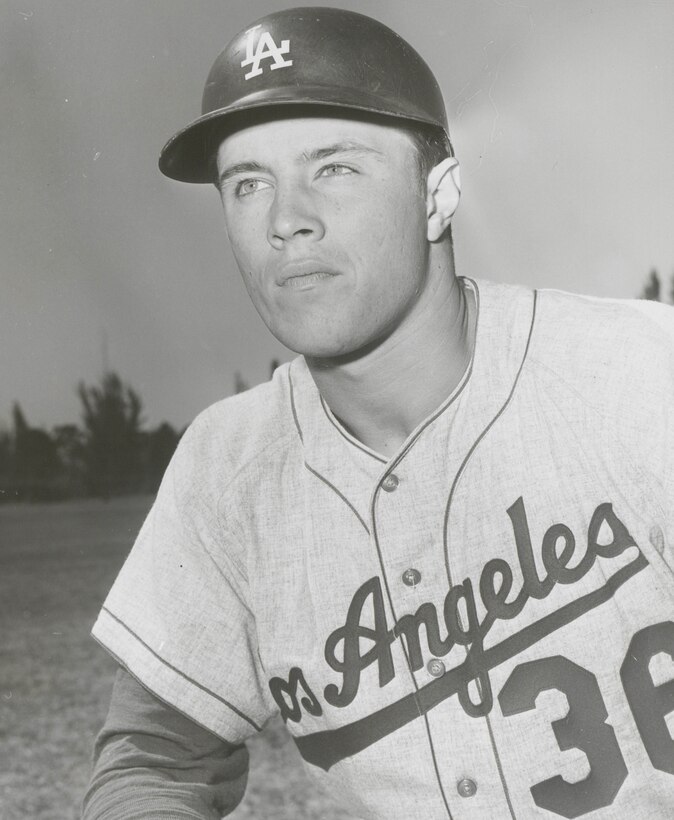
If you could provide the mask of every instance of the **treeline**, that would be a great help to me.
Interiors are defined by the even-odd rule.
[[[11,430],[0,430],[0,501],[25,501],[58,500],[79,497],[107,498],[118,495],[156,492],[183,431],[178,432],[166,422],[151,430],[143,429],[142,402],[138,394],[112,371],[102,377],[100,384],[90,386],[80,383],[77,391],[82,407],[81,426],[70,424],[56,426],[50,431],[30,426],[18,402],[14,404]],[[644,299],[674,303],[674,273],[670,278],[668,293],[664,295],[661,275],[653,268],[639,296]],[[247,389],[248,385],[238,372],[235,376],[235,393]],[[270,367],[272,375],[279,361],[273,360]]]
[[[181,435],[169,424],[164,422],[154,429],[145,431],[142,416],[142,403],[139,395],[113,372],[104,375],[99,384],[90,386],[80,383],[78,393],[82,407],[81,427],[76,424],[58,425],[50,431],[30,426],[18,402],[14,404],[11,430],[0,431],[0,501],[25,501],[58,500],[77,497],[94,497],[107,498],[118,495],[155,492]]]

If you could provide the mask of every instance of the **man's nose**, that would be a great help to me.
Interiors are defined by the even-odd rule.
[[[269,216],[268,240],[273,247],[280,250],[289,243],[300,239],[319,241],[325,233],[325,227],[317,209],[311,193],[297,184],[284,186],[277,185]]]

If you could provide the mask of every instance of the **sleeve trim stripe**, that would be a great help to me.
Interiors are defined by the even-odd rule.
[[[150,646],[132,630],[117,616],[104,606],[102,610],[124,629],[162,664],[191,684],[227,707],[254,728],[257,732],[261,731],[261,727],[252,719],[228,701],[210,690],[171,664],[163,658]]]
[[[238,745],[222,733],[195,718],[165,698],[161,696],[150,686],[141,680],[139,676],[117,655],[108,647],[94,634],[91,635],[98,643],[116,662],[123,669],[137,681],[140,686],[141,686],[159,701],[182,715],[203,729],[209,732],[221,740],[231,745]]]

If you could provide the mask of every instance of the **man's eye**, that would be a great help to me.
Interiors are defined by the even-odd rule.
[[[244,196],[255,193],[264,188],[269,186],[269,183],[259,179],[246,179],[237,183],[235,190],[236,196]]]
[[[353,169],[347,166],[335,163],[323,167],[319,173],[319,176],[344,176],[356,173]]]

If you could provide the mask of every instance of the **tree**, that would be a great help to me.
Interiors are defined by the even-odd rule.
[[[49,497],[53,494],[53,485],[61,466],[56,447],[48,433],[41,429],[29,427],[19,403],[14,403],[13,410],[14,434],[12,461],[12,480],[18,497],[26,497],[33,500]]]
[[[13,496],[12,489],[12,466],[13,462],[12,455],[12,439],[8,431],[0,428],[0,502],[7,500]]]
[[[650,273],[648,281],[644,287],[640,298],[655,301],[660,301],[661,285],[660,280],[656,269],[654,267]]]
[[[234,392],[237,394],[247,391],[249,387],[248,383],[244,379],[240,372],[236,371],[234,375]]]
[[[80,383],[78,392],[82,405],[82,418],[85,430],[84,451],[85,476],[89,492],[104,497],[114,494],[138,491],[142,480],[141,449],[142,436],[141,425],[142,402],[138,394],[130,387],[124,384],[115,372],[107,372],[102,378],[99,386],[90,386]]]
[[[146,445],[143,489],[150,492],[156,492],[159,487],[161,480],[181,436],[170,424],[163,422],[158,428],[145,434]]]
[[[62,465],[68,470],[76,471],[81,464],[83,457],[85,446],[85,436],[77,425],[73,424],[62,424],[54,427],[52,431],[52,437]]]
[[[74,424],[65,424],[56,426],[52,430],[52,438],[62,467],[62,482],[64,495],[68,497],[82,495],[84,490],[85,476],[85,464],[84,460],[86,441],[85,436],[80,428]]]

